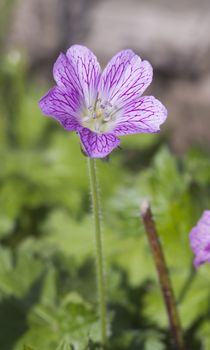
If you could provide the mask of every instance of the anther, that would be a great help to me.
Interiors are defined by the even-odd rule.
[[[110,107],[112,107],[112,104],[108,101],[106,101],[106,105]]]
[[[105,121],[109,121],[111,118],[109,113],[105,113],[105,115],[103,119]]]

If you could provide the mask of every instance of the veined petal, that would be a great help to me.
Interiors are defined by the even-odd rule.
[[[120,136],[128,134],[143,133],[155,133],[160,131],[160,125],[166,120],[167,116],[167,111],[160,101],[156,99],[152,96],[144,96],[139,99],[132,101],[127,104],[121,117],[117,120],[115,129],[113,131],[114,135]]]
[[[111,103],[116,105],[119,107],[123,106],[128,101],[131,99],[134,99],[140,96],[151,83],[153,74],[152,67],[149,62],[145,61],[141,61],[141,58],[130,50],[124,50],[114,56],[108,64],[101,76],[99,87],[99,96],[103,100],[107,100]]]
[[[116,54],[109,62],[105,68],[102,74],[99,85],[99,91],[100,97],[111,100],[117,91],[118,93],[119,88],[123,83],[125,79],[125,73],[130,64],[131,60],[135,55],[133,51],[129,49],[128,50],[124,50]]]
[[[120,145],[120,139],[119,139],[114,135],[110,133],[104,134],[97,134],[86,128],[83,128],[83,130],[79,132],[82,145],[85,151],[89,157],[94,158],[103,158],[105,157],[112,152],[113,149]]]
[[[55,81],[59,87],[64,88],[68,91],[70,87],[71,91],[75,91],[82,97],[83,95],[82,88],[79,80],[75,72],[75,70],[71,63],[65,54],[61,53],[57,59],[53,67],[53,74]]]
[[[68,49],[67,53],[67,57],[70,65],[76,78],[84,99],[87,108],[91,106],[95,102],[97,95],[98,89],[98,85],[101,73],[101,69],[96,57],[89,49],[83,46],[77,45],[73,45]]]
[[[79,124],[77,120],[77,111],[79,108],[80,103],[79,100],[79,96],[76,95],[75,91],[71,92],[67,92],[59,87],[56,86],[48,91],[48,93],[39,101],[39,105],[43,113],[48,116],[55,118],[57,120],[69,131],[76,130],[79,128]]]

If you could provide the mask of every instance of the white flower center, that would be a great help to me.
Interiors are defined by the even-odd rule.
[[[109,101],[102,102],[100,98],[96,100],[96,102],[94,106],[89,106],[88,109],[83,110],[81,114],[81,122],[82,126],[89,129],[94,132],[99,133],[104,133],[112,131],[115,125],[117,107],[112,105]]]

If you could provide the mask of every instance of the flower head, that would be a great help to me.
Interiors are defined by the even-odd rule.
[[[140,60],[140,57],[130,50],[124,50],[115,55],[110,61],[102,73],[96,57],[88,48],[78,45],[74,45],[68,49],[66,55],[61,53],[54,65],[53,70],[53,75],[57,85],[54,87],[40,100],[39,105],[44,114],[52,117],[59,121],[67,131],[74,131],[79,134],[82,146],[88,157],[102,158],[108,155],[115,148],[120,144],[119,136],[138,133],[155,133],[160,131],[160,126],[165,120],[167,116],[167,112],[164,106],[156,99],[152,96],[141,96],[152,80],[152,68],[149,62]]]
[[[194,265],[197,267],[206,262],[210,263],[210,210],[205,210],[201,218],[195,227],[193,227],[190,233],[190,237],[191,247],[195,255]]]

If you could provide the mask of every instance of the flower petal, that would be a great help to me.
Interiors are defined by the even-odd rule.
[[[55,88],[50,89],[46,95],[39,100],[39,105],[43,113],[48,116],[52,117],[59,121],[64,127],[66,129],[70,131],[79,129],[79,124],[76,117],[76,112],[78,109],[80,104],[79,99],[75,92],[70,92],[68,93],[64,90],[58,87],[53,87]]]
[[[129,67],[131,60],[135,55],[133,51],[128,49],[129,50],[124,50],[115,55],[110,61],[107,65],[102,74],[99,85],[99,88],[101,95],[105,95],[111,99],[114,94],[118,91],[119,88],[118,85],[121,86],[125,78],[125,73],[127,68]]]
[[[196,226],[193,227],[190,233],[190,242],[192,250],[193,251],[195,255],[194,264],[197,269],[201,264],[202,264],[206,262],[210,263],[210,212],[209,210],[205,210],[202,216],[198,222]]]
[[[137,98],[142,94],[152,81],[152,77],[153,73],[152,68],[149,62],[145,61],[141,61],[141,58],[130,50],[124,50],[114,56],[108,64],[101,76],[99,87],[99,96],[104,100],[108,100],[110,103],[115,104],[119,107],[125,104],[128,100]]]
[[[79,132],[80,136],[81,142],[84,149],[88,156],[92,158],[103,158],[110,154],[114,148],[115,148],[120,145],[120,140],[114,135],[110,133],[108,134],[100,134],[94,133],[88,129],[87,128],[83,128],[83,130]]]
[[[160,101],[156,99],[152,96],[144,96],[139,99],[132,101],[126,105],[123,114],[116,122],[116,126],[113,132],[116,136],[120,136],[128,134],[143,133],[155,133],[160,131],[160,125],[166,120],[167,116],[167,111]]]
[[[70,65],[73,71],[73,73],[76,78],[81,91],[85,102],[87,107],[91,106],[95,101],[97,94],[98,89],[98,85],[101,73],[101,69],[96,57],[89,49],[83,46],[77,45],[73,45],[68,49],[67,53],[67,57]]]
[[[82,90],[79,79],[78,78],[75,73],[75,70],[71,63],[65,54],[61,53],[57,59],[53,67],[53,74],[55,81],[59,87],[64,88],[68,91],[69,87],[72,91],[77,91],[77,93],[81,96],[83,96]]]

